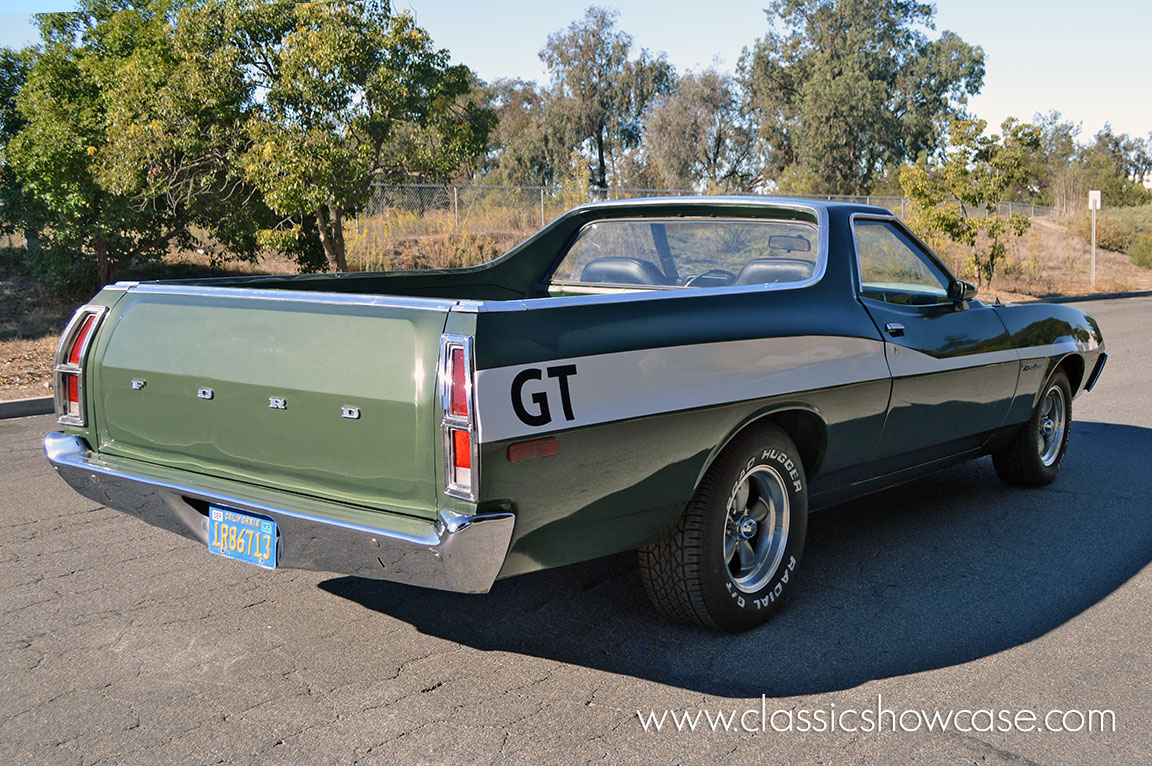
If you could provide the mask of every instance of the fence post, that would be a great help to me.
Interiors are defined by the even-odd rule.
[[[542,186],[540,189],[540,211],[541,227],[545,226],[545,191]]]
[[[900,208],[901,210],[900,216],[901,220],[905,220],[905,199],[906,199],[903,195],[900,200],[901,204]]]
[[[453,206],[455,218],[455,226],[457,230],[459,230],[460,224],[459,218],[458,197],[458,187],[453,185]]]

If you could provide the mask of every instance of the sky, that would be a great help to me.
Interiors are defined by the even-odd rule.
[[[937,0],[936,33],[949,28],[968,43],[982,46],[987,57],[984,90],[970,101],[970,110],[996,127],[1008,115],[1029,121],[1035,113],[1056,110],[1066,119],[1083,124],[1080,139],[1085,142],[1109,121],[1115,131],[1142,138],[1152,133],[1152,8],[1150,0]],[[467,64],[484,80],[512,77],[545,82],[548,73],[537,55],[548,37],[582,15],[589,2],[488,0],[393,0],[394,8],[411,10],[438,46],[449,49],[455,62]],[[678,71],[697,70],[713,65],[722,70],[734,71],[742,51],[766,32],[765,0],[619,0],[599,3],[619,10],[618,27],[633,36],[636,47],[665,52]],[[74,5],[67,0],[0,0],[0,45],[21,46],[37,39],[27,13],[66,10]]]

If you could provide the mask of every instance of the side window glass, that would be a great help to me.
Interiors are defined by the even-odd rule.
[[[905,234],[888,221],[856,220],[854,230],[861,284],[861,294],[866,297],[893,303],[915,305],[930,305],[949,302],[947,296],[948,276]]]

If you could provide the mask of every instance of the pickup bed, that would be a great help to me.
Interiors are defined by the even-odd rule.
[[[480,267],[443,271],[254,277],[110,285],[79,310],[60,341],[55,386],[60,429],[44,440],[48,458],[71,487],[97,501],[204,544],[213,553],[268,568],[308,568],[467,592],[487,592],[496,579],[637,548],[646,590],[672,616],[724,630],[744,630],[767,620],[795,579],[809,511],[990,453],[1000,475],[1012,483],[1038,485],[1054,480],[1066,452],[1073,396],[1093,386],[1106,358],[1099,326],[1082,311],[1058,305],[987,306],[888,211],[868,206],[759,198],[680,198],[599,203],[575,208],[505,255]]]

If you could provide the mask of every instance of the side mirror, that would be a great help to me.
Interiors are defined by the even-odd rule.
[[[968,282],[960,280],[955,280],[948,286],[947,295],[949,299],[956,303],[961,303],[975,299],[979,289],[974,285]]]

